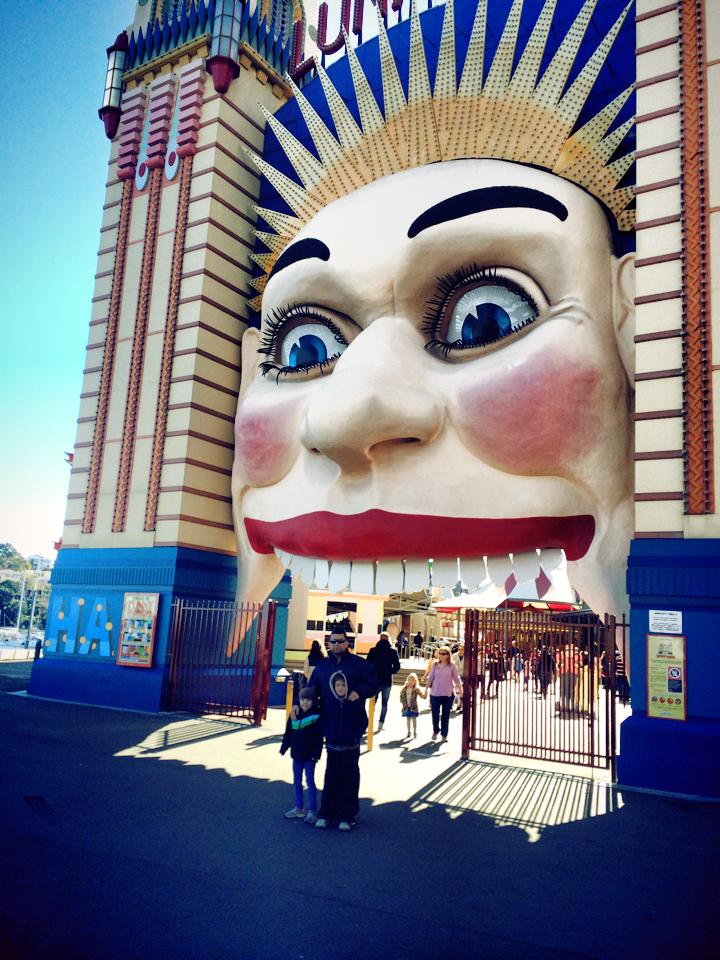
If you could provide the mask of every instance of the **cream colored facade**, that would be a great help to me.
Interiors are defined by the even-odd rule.
[[[684,242],[685,232],[692,229],[683,198],[694,189],[683,148],[683,125],[688,126],[688,112],[697,111],[705,127],[707,149],[703,164],[706,179],[701,183],[708,220],[707,279],[708,298],[702,310],[713,319],[708,325],[709,349],[720,334],[720,271],[718,265],[720,243],[720,3],[704,0],[703,49],[698,70],[705,87],[704,103],[695,89],[683,89],[683,42],[688,57],[688,40],[682,36],[682,4],[662,4],[655,0],[637,0],[637,203],[635,445],[636,532],[640,536],[718,537],[720,533],[717,500],[714,512],[689,515],[686,509],[687,412],[684,346],[684,284],[695,284],[699,265],[691,263]],[[711,442],[714,455],[711,466],[715,489],[720,479],[720,365],[711,352],[712,424]]]

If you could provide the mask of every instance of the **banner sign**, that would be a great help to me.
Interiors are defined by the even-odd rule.
[[[686,721],[686,670],[685,637],[659,634],[647,634],[647,711],[648,717]]]
[[[159,593],[150,594],[125,593],[124,599],[120,640],[116,664],[148,668],[152,666],[152,661],[155,629],[159,604]]]

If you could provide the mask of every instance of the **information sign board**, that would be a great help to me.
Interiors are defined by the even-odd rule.
[[[682,634],[682,611],[649,610],[649,631],[652,633],[675,634]]]
[[[124,599],[120,640],[116,662],[120,665],[150,668],[152,664],[155,629],[159,604],[159,594],[124,593]]]
[[[649,717],[685,721],[686,717],[686,669],[685,636],[647,634],[647,711]]]

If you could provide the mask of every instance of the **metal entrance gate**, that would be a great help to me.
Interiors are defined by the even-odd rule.
[[[258,724],[265,718],[267,711],[276,607],[275,603],[241,605],[233,602],[178,599],[173,604],[170,650],[170,675],[167,699],[167,709],[247,718]]]
[[[610,769],[615,779],[616,729],[616,690],[625,696],[628,689],[624,671],[624,649],[625,623],[616,627],[615,618],[606,616],[602,622],[593,615],[502,609],[466,611],[465,637],[462,757],[468,758],[470,749]]]

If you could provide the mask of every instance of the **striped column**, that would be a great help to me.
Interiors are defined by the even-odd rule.
[[[149,170],[149,200],[130,366],[124,422],[119,461],[117,486],[112,527],[114,533],[125,529],[135,446],[141,385],[156,252],[157,235],[165,155],[175,94],[175,78],[171,75],[165,75],[151,85],[146,165]]]
[[[124,95],[117,161],[117,176],[122,185],[122,193],[115,225],[113,277],[103,341],[103,354],[98,387],[98,396],[90,458],[82,528],[84,534],[93,533],[95,526],[99,489],[106,440],[107,420],[115,365],[116,349],[123,289],[133,191],[133,181],[146,109],[146,94],[144,89],[138,88]],[[104,252],[110,253],[114,247],[110,244]]]
[[[684,460],[682,232],[679,25],[678,3],[661,3],[656,0],[637,0],[637,202],[635,436],[636,537],[683,537]]]

